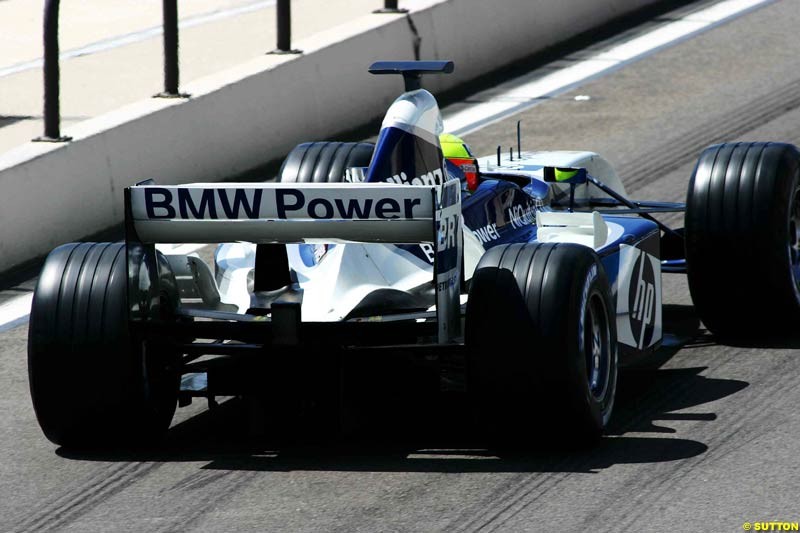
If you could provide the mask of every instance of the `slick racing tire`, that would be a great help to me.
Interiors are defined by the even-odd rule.
[[[699,317],[710,331],[723,338],[753,337],[762,334],[791,334],[800,324],[800,183],[800,153],[794,145],[779,143],[732,143],[711,146],[702,153],[689,183],[685,219],[687,274],[690,292]]]
[[[284,161],[278,175],[278,181],[282,183],[327,183],[343,181],[346,169],[350,167],[364,167],[368,166],[374,150],[374,144],[362,142],[311,142],[298,145],[290,152]]]
[[[312,142],[299,144],[288,154],[281,167],[277,179],[279,183],[321,183],[342,182],[348,167],[368,167],[374,148],[374,144],[361,142]],[[279,289],[291,283],[287,266],[286,246],[279,244],[259,244],[256,248],[256,264],[254,274],[254,289],[258,291],[269,291]]]
[[[548,441],[570,439],[571,444],[581,446],[598,438],[608,423],[613,408],[617,379],[617,338],[609,282],[597,255],[588,247],[566,243],[530,243],[495,246],[481,258],[472,281],[466,310],[465,341],[467,348],[468,388],[479,428],[493,440],[524,447]]]
[[[145,444],[166,430],[175,411],[178,388],[177,367],[133,335],[129,328],[126,256],[126,246],[120,243],[73,243],[56,248],[47,257],[35,290],[30,317],[28,347],[28,364],[31,395],[37,419],[46,437],[53,443],[67,447],[103,447],[113,444]]]

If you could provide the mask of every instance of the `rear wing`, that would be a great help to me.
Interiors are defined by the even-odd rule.
[[[451,342],[460,332],[460,291],[463,238],[461,220],[460,183],[456,179],[441,186],[415,186],[378,183],[259,183],[193,184],[177,186],[137,185],[125,190],[126,240],[148,246],[158,243],[216,243],[241,241],[257,243],[435,243],[434,274],[440,343]]]

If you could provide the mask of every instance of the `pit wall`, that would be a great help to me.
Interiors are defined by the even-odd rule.
[[[267,55],[180,87],[192,96],[187,99],[147,99],[71,127],[64,134],[74,137],[70,143],[28,143],[0,156],[0,273],[44,255],[61,243],[75,241],[120,223],[123,218],[123,188],[149,177],[165,184],[223,180],[282,157],[297,143],[328,138],[379,118],[403,86],[396,76],[370,76],[366,69],[372,61],[398,59],[453,59],[457,67],[453,75],[425,77],[425,86],[434,93],[455,87],[651,3],[655,0],[408,0],[400,3],[411,11],[406,15],[371,14],[292,44],[305,52],[301,55]]]

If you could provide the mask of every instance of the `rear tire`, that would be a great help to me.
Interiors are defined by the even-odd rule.
[[[468,385],[478,425],[491,439],[526,447],[538,442],[566,439],[580,446],[599,437],[609,421],[613,407],[617,381],[617,352],[615,323],[608,279],[596,254],[590,249],[579,245],[531,243],[495,246],[481,258],[472,281],[466,313],[466,341],[468,357]]]
[[[800,239],[800,153],[794,145],[778,143],[732,143],[712,146],[702,152],[689,184],[685,217],[687,274],[691,295],[699,316],[710,331],[724,338],[739,338],[766,333],[792,333],[800,319]]]
[[[156,353],[129,330],[128,283],[126,248],[122,243],[74,243],[61,246],[50,253],[45,261],[34,295],[29,324],[28,363],[31,396],[38,421],[46,437],[55,444],[70,447],[103,447],[111,444],[144,443],[157,437],[167,429],[175,410],[178,390],[177,365],[162,353]]]

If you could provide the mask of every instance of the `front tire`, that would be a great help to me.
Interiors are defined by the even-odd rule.
[[[598,438],[609,421],[613,408],[617,377],[616,331],[608,278],[597,256],[591,249],[575,244],[531,243],[495,246],[481,258],[472,281],[466,313],[466,341],[468,357],[468,385],[478,425],[491,438],[527,446],[543,440],[573,439],[573,444],[582,444]]]
[[[120,243],[74,243],[61,246],[50,253],[45,261],[34,295],[29,324],[28,363],[31,396],[38,421],[46,437],[55,444],[70,447],[98,447],[127,442],[144,443],[157,437],[167,429],[175,410],[178,388],[177,365],[133,335],[129,327],[128,286],[126,247]]]
[[[368,166],[374,150],[374,144],[363,142],[339,142],[327,141],[325,142],[312,142],[299,144],[286,156],[278,175],[278,182],[283,183],[330,183],[343,181],[346,169],[350,167],[364,167]]]
[[[702,321],[710,331],[724,338],[755,336],[755,332],[792,333],[800,320],[800,238],[800,153],[794,145],[778,143],[731,143],[711,146],[701,154],[689,184],[685,217],[687,276],[692,299]]]

